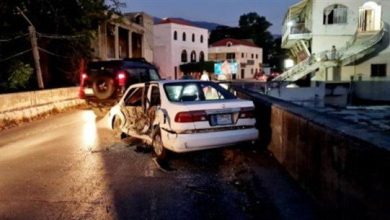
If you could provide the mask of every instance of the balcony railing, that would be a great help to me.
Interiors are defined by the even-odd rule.
[[[306,26],[305,22],[301,22],[303,23],[297,23],[290,25],[288,23],[284,25],[284,31],[282,40],[282,44],[285,44],[288,39],[290,35],[297,35],[310,34],[311,32]],[[302,37],[304,37],[303,35]]]

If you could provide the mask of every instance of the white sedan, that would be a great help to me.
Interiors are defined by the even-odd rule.
[[[176,80],[174,81],[163,81],[135,84],[129,87],[122,98],[109,112],[109,124],[116,135],[123,136],[123,134],[142,139],[147,144],[153,146],[157,159],[164,159],[167,153],[167,149],[177,153],[208,149],[232,145],[240,142],[257,140],[259,131],[255,128],[254,105],[252,101],[239,99],[217,84],[209,81],[189,80]]]

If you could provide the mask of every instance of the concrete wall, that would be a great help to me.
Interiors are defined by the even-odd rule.
[[[4,94],[0,95],[0,128],[7,126],[8,123],[14,123],[18,121],[30,120],[31,119],[55,111],[61,111],[73,107],[84,104],[84,101],[78,98],[78,93],[79,87],[73,87],[71,88],[64,88],[47,90],[30,92],[25,92],[8,94]]]
[[[355,81],[354,80],[353,85],[354,96],[359,99],[377,101],[390,102],[390,96],[388,92],[389,92],[390,86],[390,81],[380,81],[382,82],[375,81]]]
[[[351,124],[324,114],[312,111],[296,105],[259,94],[238,90],[240,95],[254,100],[256,107],[258,126],[260,133],[259,145],[266,147],[289,173],[297,181],[328,211],[324,213],[324,219],[387,219],[390,215],[390,177],[389,173],[390,167],[390,136],[387,134],[371,131],[359,125]]]
[[[274,97],[292,102],[305,106],[315,106],[320,107],[324,106],[325,90],[325,83],[320,83],[316,86],[310,87],[293,87],[291,88],[282,86],[274,88],[270,88],[267,92],[268,95]]]

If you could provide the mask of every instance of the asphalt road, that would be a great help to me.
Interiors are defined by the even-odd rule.
[[[256,149],[250,149],[245,145],[187,154],[173,155],[169,163],[168,171],[160,169],[153,160],[153,154],[147,150],[143,150],[140,143],[130,138],[121,141],[114,138],[107,128],[104,118],[97,120],[91,110],[80,110],[53,116],[18,127],[0,133],[0,219],[301,219],[317,219],[317,207],[310,197],[304,193],[267,152]]]

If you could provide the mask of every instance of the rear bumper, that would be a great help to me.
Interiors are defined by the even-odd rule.
[[[205,133],[183,134],[173,134],[163,130],[161,132],[162,136],[162,140],[165,147],[170,150],[177,153],[195,151],[216,148],[222,147],[235,144],[240,142],[256,140],[258,137],[258,130],[255,128],[244,129],[223,131]]]

